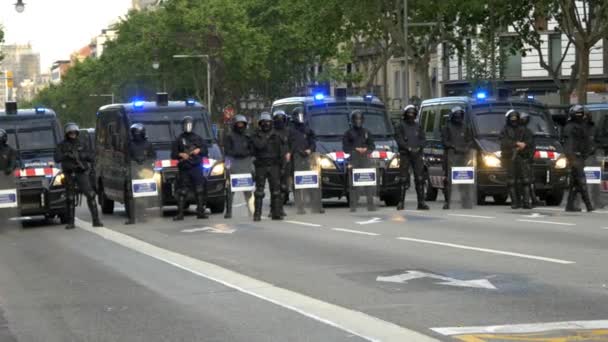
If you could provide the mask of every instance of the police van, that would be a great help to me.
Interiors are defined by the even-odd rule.
[[[202,167],[207,180],[208,199],[206,204],[214,214],[224,212],[224,191],[225,187],[223,155],[212,132],[209,114],[204,106],[193,100],[181,101],[168,101],[168,94],[158,94],[156,102],[136,101],[129,103],[108,105],[99,109],[97,117],[95,150],[96,149],[95,169],[98,198],[104,214],[113,214],[115,202],[124,203],[127,195],[127,185],[130,180],[128,149],[130,138],[130,126],[135,123],[140,123],[145,126],[149,142],[154,146],[157,156],[155,163],[155,176],[159,181],[159,193],[162,206],[176,205],[177,173],[178,160],[171,160],[171,148],[174,141],[182,132],[181,124],[183,117],[190,116],[195,120],[194,132],[206,140],[209,148],[209,158],[204,158]],[[193,195],[189,202],[195,202]]]
[[[321,183],[323,198],[339,198],[348,196],[348,176],[347,164],[349,155],[342,150],[342,141],[344,133],[350,128],[350,115],[353,110],[362,110],[365,116],[364,127],[371,131],[375,140],[376,150],[371,153],[370,157],[380,162],[379,189],[379,196],[388,206],[395,206],[399,200],[399,185],[396,179],[399,175],[398,153],[396,153],[396,143],[394,139],[394,130],[385,106],[378,98],[370,95],[362,96],[343,96],[331,97],[316,93],[314,96],[285,98],[275,101],[272,107],[272,112],[283,109],[289,117],[295,108],[303,108],[305,115],[305,121],[315,133],[317,138],[316,150],[322,155],[320,163],[321,167]]]
[[[487,196],[492,196],[495,203],[504,204],[508,198],[507,181],[509,176],[501,165],[499,135],[505,124],[505,113],[511,109],[528,113],[532,119],[528,127],[533,131],[536,148],[533,165],[534,180],[536,188],[536,195],[548,205],[560,205],[567,185],[568,173],[567,163],[556,127],[545,105],[528,98],[495,99],[487,98],[485,93],[478,93],[474,98],[464,97],[446,97],[422,101],[418,120],[426,133],[427,145],[424,151],[425,170],[427,177],[427,200],[436,200],[439,190],[444,187],[443,153],[444,149],[441,142],[441,131],[447,120],[453,106],[460,106],[466,110],[465,123],[472,126],[477,156],[477,191],[479,204],[483,204]]]
[[[60,166],[55,164],[54,155],[57,144],[64,138],[61,126],[56,114],[53,110],[44,108],[24,109],[18,109],[15,102],[6,103],[6,111],[0,111],[0,127],[8,132],[8,144],[17,151],[17,168],[14,173],[17,181],[17,187],[19,199],[20,216],[43,216],[47,219],[59,217],[62,223],[66,223],[65,194],[65,188]]]

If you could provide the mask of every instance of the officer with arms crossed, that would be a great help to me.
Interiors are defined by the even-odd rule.
[[[178,160],[178,168],[179,172],[178,179],[178,212],[174,219],[176,221],[180,221],[184,219],[184,213],[189,189],[194,189],[197,203],[197,218],[202,219],[208,218],[205,208],[206,202],[206,180],[203,173],[202,159],[208,156],[208,148],[206,142],[197,134],[193,131],[195,123],[193,117],[187,116],[182,120],[183,133],[173,142],[171,158]]]
[[[254,221],[260,221],[264,196],[266,180],[268,180],[271,194],[271,216],[273,220],[282,220],[283,216],[281,215],[283,202],[281,194],[280,181],[282,172],[285,172],[284,168],[287,151],[287,141],[280,135],[273,131],[273,120],[270,113],[265,112],[260,115],[258,123],[258,127],[253,136],[253,155],[255,158],[255,202]]]
[[[143,165],[145,162],[156,161],[156,152],[153,146],[147,139],[146,131],[144,125],[140,123],[134,123],[130,128],[131,140],[129,144],[129,156],[131,160],[139,165]],[[127,187],[128,194],[126,200],[126,210],[128,215],[128,219],[125,224],[130,225],[135,224],[135,204],[131,186],[130,183]]]
[[[533,136],[530,130],[521,125],[521,116],[519,112],[515,110],[509,110],[506,114],[506,124],[500,135],[501,149],[501,161],[506,170],[507,178],[507,183],[511,200],[511,208],[518,209],[522,207],[525,209],[531,209],[530,177],[531,173],[529,166],[530,154],[534,154]]]
[[[473,146],[473,140],[470,128],[465,123],[465,112],[462,107],[457,106],[452,108],[449,116],[449,120],[443,128],[441,134],[444,147],[444,169],[445,173],[444,190],[445,201],[443,209],[450,209],[451,191],[451,167],[456,166],[462,166],[467,164],[470,155],[470,151]]]
[[[8,145],[8,134],[4,129],[0,129],[0,172],[2,172],[6,175],[10,175],[15,169],[17,167],[16,162],[16,151],[12,147]]]
[[[236,115],[233,120],[232,131],[225,135],[223,144],[224,146],[224,152],[226,159],[230,159],[234,161],[243,161],[252,157],[253,149],[253,145],[251,137],[247,133],[247,128],[248,122],[246,117],[242,115]],[[234,195],[229,187],[226,188],[226,212],[224,216],[227,219],[232,218],[232,204]],[[245,194],[247,202],[251,193]]]
[[[585,161],[592,152],[592,146],[591,137],[588,136],[588,129],[584,120],[584,107],[580,105],[574,105],[569,112],[570,119],[564,128],[563,132],[564,148],[567,159],[571,169],[569,192],[565,211],[581,211],[575,208],[575,201],[577,193],[581,194],[582,199],[586,206],[588,212],[594,211],[588,192],[586,184],[585,165]]]
[[[64,129],[65,138],[57,147],[54,158],[56,163],[60,163],[65,178],[66,192],[66,212],[67,224],[66,229],[74,229],[76,198],[78,191],[85,195],[92,219],[92,223],[93,227],[102,227],[103,225],[99,218],[98,209],[95,200],[95,193],[90,183],[89,168],[94,159],[93,152],[88,150],[80,142],[78,138],[79,134],[79,127],[74,123],[67,123]]]
[[[395,138],[398,145],[400,157],[400,201],[397,206],[397,210],[403,210],[407,186],[410,178],[410,169],[413,169],[414,175],[416,193],[417,193],[418,210],[429,210],[429,206],[425,203],[424,184],[423,148],[426,142],[425,134],[422,127],[416,121],[418,111],[414,105],[408,105],[403,112],[402,121],[396,129],[396,133]]]

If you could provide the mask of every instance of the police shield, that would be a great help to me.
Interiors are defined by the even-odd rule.
[[[322,213],[322,199],[320,175],[320,156],[317,152],[306,156],[298,154],[294,155],[293,162],[293,166],[294,172],[293,176],[294,200],[298,214],[305,214],[307,209],[314,213]]]
[[[461,151],[456,151],[451,148],[448,152],[448,168],[447,177],[448,195],[450,198],[450,202],[454,204],[456,208],[472,209],[476,201],[476,155],[475,150]]]
[[[0,175],[0,220],[3,221],[19,216],[19,197],[17,187],[16,179],[12,173],[7,176],[3,171]]]
[[[598,154],[589,157],[586,161],[585,172],[587,186],[590,200],[595,208],[603,208],[604,204],[602,198],[602,183],[604,167],[606,162],[606,158]]]
[[[249,216],[253,214],[254,199],[252,194],[255,189],[255,185],[253,175],[253,161],[251,157],[245,158],[233,158],[227,157],[225,162],[227,182],[226,193],[226,201],[227,213],[232,214],[232,210],[235,193],[242,193],[247,207]]]
[[[150,209],[156,208],[160,208],[160,196],[161,192],[160,175],[155,172],[153,161],[147,161],[141,164],[132,161],[130,165],[131,177],[130,191],[134,205],[130,209],[127,204],[127,210],[134,210],[134,217],[139,220],[144,218],[150,216]]]
[[[369,156],[354,152],[351,156],[349,164],[349,205],[351,211],[355,211],[360,207],[366,207],[368,211],[375,211],[377,207],[378,186],[381,184],[379,169],[374,160],[370,159]]]

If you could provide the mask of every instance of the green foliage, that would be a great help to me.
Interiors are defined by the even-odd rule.
[[[0,44],[4,43],[4,31],[2,26],[0,24]],[[0,62],[2,61],[4,57],[2,53],[0,51]]]

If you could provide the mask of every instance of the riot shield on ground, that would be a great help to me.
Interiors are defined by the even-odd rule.
[[[307,209],[315,213],[322,213],[322,197],[320,175],[320,167],[319,163],[320,157],[319,153],[314,153],[309,156],[304,156],[296,154],[293,159],[294,173],[293,177],[294,191],[294,200],[298,214],[305,214]]]
[[[19,216],[19,197],[17,187],[16,179],[12,173],[7,175],[2,172],[0,175],[0,222],[7,222],[5,221]]]
[[[242,193],[244,197],[244,201],[248,211],[249,216],[253,216],[254,206],[253,192],[255,189],[255,185],[253,175],[253,162],[252,158],[239,158],[239,159],[227,157],[225,161],[226,173],[228,183],[226,195],[226,205],[231,207],[226,211],[232,213],[232,207],[234,203],[234,198],[236,193]]]
[[[605,158],[601,155],[597,154],[587,159],[585,165],[585,172],[589,197],[592,203],[595,208],[603,208],[604,206],[601,195],[602,187],[603,170],[603,166],[605,162]]]
[[[472,209],[477,200],[476,191],[476,151],[472,150],[464,152],[457,152],[451,149],[448,151],[448,163],[449,167],[448,178],[448,183],[452,208]]]
[[[134,210],[135,218],[139,221],[144,219],[147,217],[152,216],[152,209],[156,209],[160,207],[160,186],[161,188],[160,179],[155,173],[153,161],[147,161],[140,165],[132,160],[130,165],[131,177],[131,191],[133,198],[133,207],[126,210]],[[158,211],[156,214],[160,214]]]
[[[356,152],[351,155],[349,166],[349,205],[351,211],[355,211],[360,207],[365,207],[369,211],[376,211],[378,203],[378,187],[381,183],[379,176],[378,168],[374,160],[370,159],[367,155],[362,155]]]

